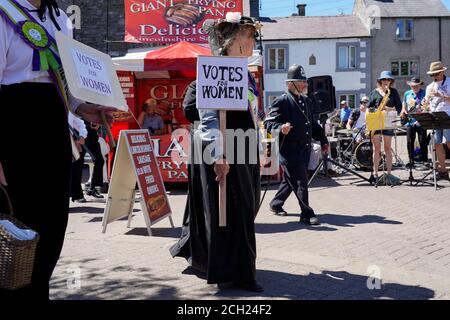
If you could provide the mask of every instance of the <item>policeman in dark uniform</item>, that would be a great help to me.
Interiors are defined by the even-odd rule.
[[[293,65],[289,68],[286,82],[288,91],[274,101],[270,108],[269,114],[264,122],[265,128],[269,131],[281,130],[280,139],[280,162],[284,172],[282,182],[277,193],[270,204],[271,210],[276,213],[285,213],[283,206],[291,191],[294,191],[299,201],[301,212],[300,222],[310,225],[318,225],[319,221],[315,214],[313,209],[309,207],[308,194],[308,184],[307,171],[311,147],[311,142],[312,138],[321,143],[323,153],[328,153],[328,142],[323,129],[313,118],[313,101],[306,96],[308,84],[303,67],[298,65]]]

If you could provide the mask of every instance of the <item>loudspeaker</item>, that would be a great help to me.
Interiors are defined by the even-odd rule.
[[[333,85],[332,76],[316,76],[308,79],[308,97],[313,100],[314,104],[314,114],[320,114],[332,112],[336,109],[335,88]]]

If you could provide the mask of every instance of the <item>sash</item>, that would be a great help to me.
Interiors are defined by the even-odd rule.
[[[70,112],[69,93],[61,61],[58,50],[56,41],[42,25],[29,13],[27,9],[22,6],[14,0],[0,0],[0,13],[11,26],[20,36],[23,41],[33,49],[33,71],[47,71],[50,77],[55,85],[67,111]],[[72,135],[71,134],[72,154],[75,161],[81,158]]]

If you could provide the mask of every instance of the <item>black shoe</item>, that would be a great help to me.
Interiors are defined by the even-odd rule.
[[[436,179],[437,181],[444,180],[450,180],[448,172],[437,172],[436,175]]]
[[[252,292],[259,292],[259,293],[264,291],[264,288],[261,286],[255,281],[256,282],[246,283],[233,283],[235,287],[239,288],[240,289]]]
[[[374,173],[372,173],[369,179],[369,183],[371,183],[373,185],[377,185],[379,181],[379,177],[374,175],[372,174]]]
[[[404,166],[408,169],[410,169],[410,168],[414,169],[415,165],[414,162],[412,163],[408,163]]]
[[[274,213],[275,215],[282,216],[287,216],[287,212],[282,209],[278,209],[270,208],[270,211]]]
[[[316,216],[312,216],[308,217],[301,216],[300,221],[300,222],[305,224],[308,225],[320,225],[320,221],[319,220]]]
[[[87,191],[86,194],[95,198],[102,199],[105,197],[99,193],[96,189],[91,189]]]
[[[83,198],[77,199],[72,199],[72,202],[81,203],[86,203],[87,201],[84,197]]]

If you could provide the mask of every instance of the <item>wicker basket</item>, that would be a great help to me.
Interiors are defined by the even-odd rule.
[[[37,235],[35,239],[26,241],[18,240],[14,238],[0,225],[0,288],[4,289],[13,290],[19,289],[29,284],[30,284],[33,270],[34,260],[37,242],[39,241],[39,237]],[[13,217],[13,211],[10,199],[5,189],[0,185],[0,191],[3,191],[6,197],[10,212],[10,214],[4,214],[0,213],[0,220],[8,220],[20,228],[25,229],[29,229],[29,228]]]

